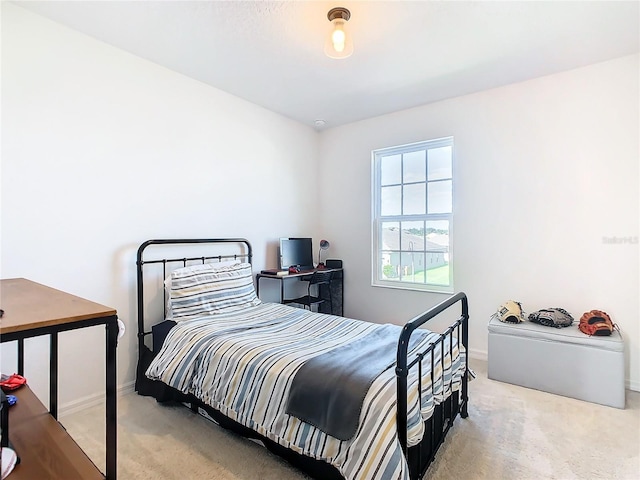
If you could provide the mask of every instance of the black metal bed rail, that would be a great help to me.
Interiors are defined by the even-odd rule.
[[[431,387],[434,387],[435,352],[436,346],[440,346],[440,359],[443,378],[443,393],[445,389],[444,378],[445,341],[449,339],[449,357],[453,362],[453,340],[452,335],[455,330],[458,334],[458,343],[462,342],[465,352],[465,369],[462,379],[462,389],[459,410],[463,419],[468,416],[467,408],[468,392],[468,301],[465,293],[461,292],[453,295],[407,323],[403,328],[398,343],[396,368],[397,386],[397,434],[405,456],[407,452],[408,375],[411,369],[418,364],[418,391],[420,406],[422,398],[422,361],[427,355],[431,359]],[[436,341],[431,343],[425,350],[415,354],[415,358],[410,362],[408,358],[408,349],[411,336],[414,331],[421,326],[458,302],[461,302],[461,315]],[[443,417],[443,428],[448,430],[457,412],[450,412],[451,417],[447,423]],[[432,427],[432,437],[436,433]],[[450,382],[453,382],[453,371]],[[442,415],[446,414],[443,408]],[[433,449],[434,453],[438,449]]]
[[[144,296],[143,273],[143,266],[150,264],[163,264],[163,278],[166,277],[166,264],[180,262],[187,267],[187,262],[194,261],[200,261],[205,264],[207,260],[212,260],[216,259],[219,261],[230,259],[243,259],[250,263],[252,262],[252,247],[249,241],[243,238],[214,238],[212,239],[155,239],[146,241],[139,246],[137,253],[137,296],[138,318],[138,354],[141,355],[144,350],[144,340],[145,336],[151,334],[151,331],[145,331],[144,320]],[[177,244],[241,244],[245,246],[246,252],[238,253],[216,255],[172,258],[157,258],[149,260],[144,260],[144,253],[146,248],[155,245],[175,245]],[[166,297],[164,304],[166,309]]]

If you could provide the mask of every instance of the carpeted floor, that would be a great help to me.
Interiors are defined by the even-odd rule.
[[[602,406],[489,380],[486,374],[486,362],[472,361],[471,366],[479,377],[470,383],[469,418],[458,418],[424,479],[626,479],[633,480],[640,479],[640,393],[627,391],[627,404],[624,410]],[[254,442],[239,437],[180,406],[164,406],[147,397],[130,394],[118,398],[118,479],[123,480],[161,479],[260,480],[300,480],[308,478]],[[62,423],[100,469],[104,472],[104,410],[100,406],[60,418]]]

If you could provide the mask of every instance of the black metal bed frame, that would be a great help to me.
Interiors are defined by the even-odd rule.
[[[460,292],[448,298],[405,324],[399,338],[396,362],[397,394],[397,431],[400,442],[410,468],[410,476],[412,480],[422,478],[444,440],[458,413],[464,418],[468,418],[468,318],[468,300],[465,293]],[[407,378],[411,369],[417,366],[419,383],[418,392],[421,399],[422,387],[422,362],[427,357],[430,361],[430,375],[431,385],[434,386],[435,347],[440,346],[440,361],[441,371],[444,372],[444,352],[448,346],[449,358],[453,360],[453,335],[454,330],[465,351],[465,367],[461,382],[461,390],[459,396],[454,390],[444,403],[437,406],[432,415],[426,422],[425,435],[420,443],[413,447],[407,448]],[[441,334],[439,340],[430,344],[426,349],[416,354],[414,360],[408,363],[408,348],[411,335],[418,328],[458,302],[461,306],[461,316]]]
[[[138,320],[138,354],[140,359],[143,352],[146,347],[144,341],[146,336],[151,334],[151,331],[146,331],[144,323],[145,318],[144,313],[144,289],[143,266],[149,264],[163,264],[163,279],[167,274],[167,264],[177,263],[181,263],[185,268],[189,262],[200,261],[204,264],[209,260],[219,260],[217,261],[236,259],[246,260],[248,264],[252,261],[252,247],[248,240],[241,238],[225,238],[223,239],[159,239],[146,241],[139,246],[137,253],[137,298]],[[144,260],[144,250],[151,245],[181,245],[205,244],[239,244],[244,245],[246,251],[236,254],[230,254],[210,256],[183,257],[166,259]],[[166,316],[166,291],[163,295],[164,302],[163,305],[163,312]]]
[[[444,440],[458,413],[463,418],[468,418],[468,301],[466,295],[461,292],[448,298],[405,324],[398,341],[396,370],[397,384],[397,429],[398,437],[409,466],[410,478],[416,480],[422,478]],[[252,248],[250,242],[243,238],[221,238],[217,239],[167,239],[149,240],[141,244],[137,253],[137,296],[138,318],[138,377],[144,374],[145,364],[149,363],[152,352],[145,344],[145,337],[153,332],[145,329],[144,288],[143,266],[149,264],[162,264],[163,278],[167,276],[167,265],[178,263],[187,266],[189,262],[220,261],[230,259],[252,260]],[[451,395],[442,403],[436,406],[432,415],[425,423],[425,435],[420,443],[411,447],[407,446],[407,380],[410,370],[418,367],[418,378],[422,379],[422,364],[425,359],[434,365],[436,347],[440,347],[440,362],[444,373],[444,354],[447,348],[452,359],[454,331],[465,352],[465,365],[460,391],[451,391]],[[201,408],[220,425],[246,437],[259,439],[271,451],[284,458],[313,477],[322,480],[331,480],[343,478],[337,469],[325,462],[301,455],[286,448],[248,428],[228,418],[190,394],[186,395],[163,384],[164,389],[171,391],[171,396],[162,398],[188,403],[195,413]],[[241,244],[242,253],[221,255],[168,258],[144,259],[144,250],[151,245],[177,245],[183,244]],[[431,344],[423,351],[414,353],[412,362],[408,361],[408,348],[411,335],[416,329],[457,303],[461,306],[461,316],[441,334],[439,340]],[[142,382],[151,380],[136,378],[136,390],[143,395],[156,395],[138,387]],[[166,315],[166,292],[163,292],[163,311]],[[431,368],[431,385],[434,385],[433,368]],[[421,380],[418,387],[419,396],[422,391]]]

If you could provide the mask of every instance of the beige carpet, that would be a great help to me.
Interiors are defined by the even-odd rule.
[[[424,479],[640,479],[640,392],[627,392],[626,410],[602,406],[489,380],[486,375],[486,362],[473,361],[471,366],[479,377],[470,383],[469,418],[458,419]],[[264,480],[300,480],[308,478],[255,443],[230,433],[183,407],[169,407],[158,404],[151,398],[130,394],[120,398],[118,404],[118,479],[123,480],[159,479]],[[104,472],[104,409],[97,407],[60,418],[62,423],[100,469]]]

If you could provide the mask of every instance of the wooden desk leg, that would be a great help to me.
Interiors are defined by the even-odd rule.
[[[58,336],[57,332],[50,333],[50,378],[49,401],[50,406],[49,410],[51,415],[54,419],[57,419],[58,386]]]
[[[117,409],[116,380],[116,353],[118,330],[117,317],[114,316],[107,321],[106,326],[106,480],[116,480],[117,474]]]

